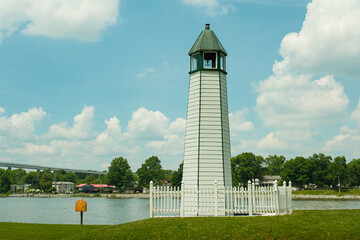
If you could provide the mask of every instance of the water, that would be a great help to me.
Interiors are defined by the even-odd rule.
[[[340,209],[360,209],[360,200],[293,200],[293,209],[296,210],[321,210]]]
[[[22,198],[10,197],[8,198],[0,198],[0,222],[13,222],[36,223],[63,224],[80,224],[80,213],[75,211],[75,203],[79,198]],[[84,198],[87,202],[88,210],[84,214],[84,224],[93,224],[97,225],[110,224],[118,224],[149,218],[149,199],[141,199],[137,198],[123,199],[91,198]],[[293,210],[331,209],[360,209],[360,200],[293,200]]]
[[[0,198],[0,222],[13,222],[36,223],[67,224],[80,224],[80,213],[75,211],[75,203],[79,198],[26,198],[10,197],[8,198]],[[97,225],[110,224],[119,224],[144,219],[149,217],[149,199],[138,199],[140,198],[122,199],[92,198],[84,198],[87,203],[87,212],[84,212],[83,224]]]

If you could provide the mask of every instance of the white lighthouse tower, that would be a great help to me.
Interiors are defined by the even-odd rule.
[[[210,24],[206,24],[205,28],[200,34],[198,38],[189,52],[190,58],[190,76],[186,130],[184,157],[183,178],[184,185],[186,189],[194,189],[197,194],[186,194],[184,200],[185,215],[207,215],[199,210],[206,197],[205,195],[197,192],[201,189],[210,186],[214,186],[215,179],[220,189],[232,185],[230,154],[230,145],[229,122],[228,113],[226,71],[226,59],[227,53],[213,31],[210,28]],[[194,201],[197,206],[194,211]]]

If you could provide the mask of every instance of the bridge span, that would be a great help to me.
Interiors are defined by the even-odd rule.
[[[63,170],[66,172],[82,173],[89,174],[104,175],[108,173],[106,172],[104,172],[92,170],[87,170],[73,169],[65,168],[51,167],[47,167],[43,166],[26,164],[16,163],[4,162],[0,162],[0,167],[3,167],[11,169],[12,168],[32,169],[39,170],[44,170],[49,169],[52,171],[58,171]]]

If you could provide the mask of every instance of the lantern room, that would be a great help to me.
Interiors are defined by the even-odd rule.
[[[225,50],[216,36],[214,32],[210,30],[210,24],[206,24],[204,30],[200,34],[198,38],[189,52],[190,58],[190,73],[202,70],[218,70],[222,71],[226,74],[226,58],[227,54]]]

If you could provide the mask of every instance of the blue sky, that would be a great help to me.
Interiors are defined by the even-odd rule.
[[[157,0],[150,1],[127,0],[51,0],[0,0],[0,161],[100,170],[104,170],[115,156],[126,156],[134,172],[149,156],[158,155],[164,168],[176,169],[183,159],[184,138],[188,88],[189,57],[187,53],[207,22],[227,50],[228,92],[232,155],[248,151],[263,155],[282,154],[288,158],[299,155],[308,156],[320,152],[334,156],[345,155],[348,161],[360,157],[360,106],[359,102],[360,76],[360,3],[355,0]]]

